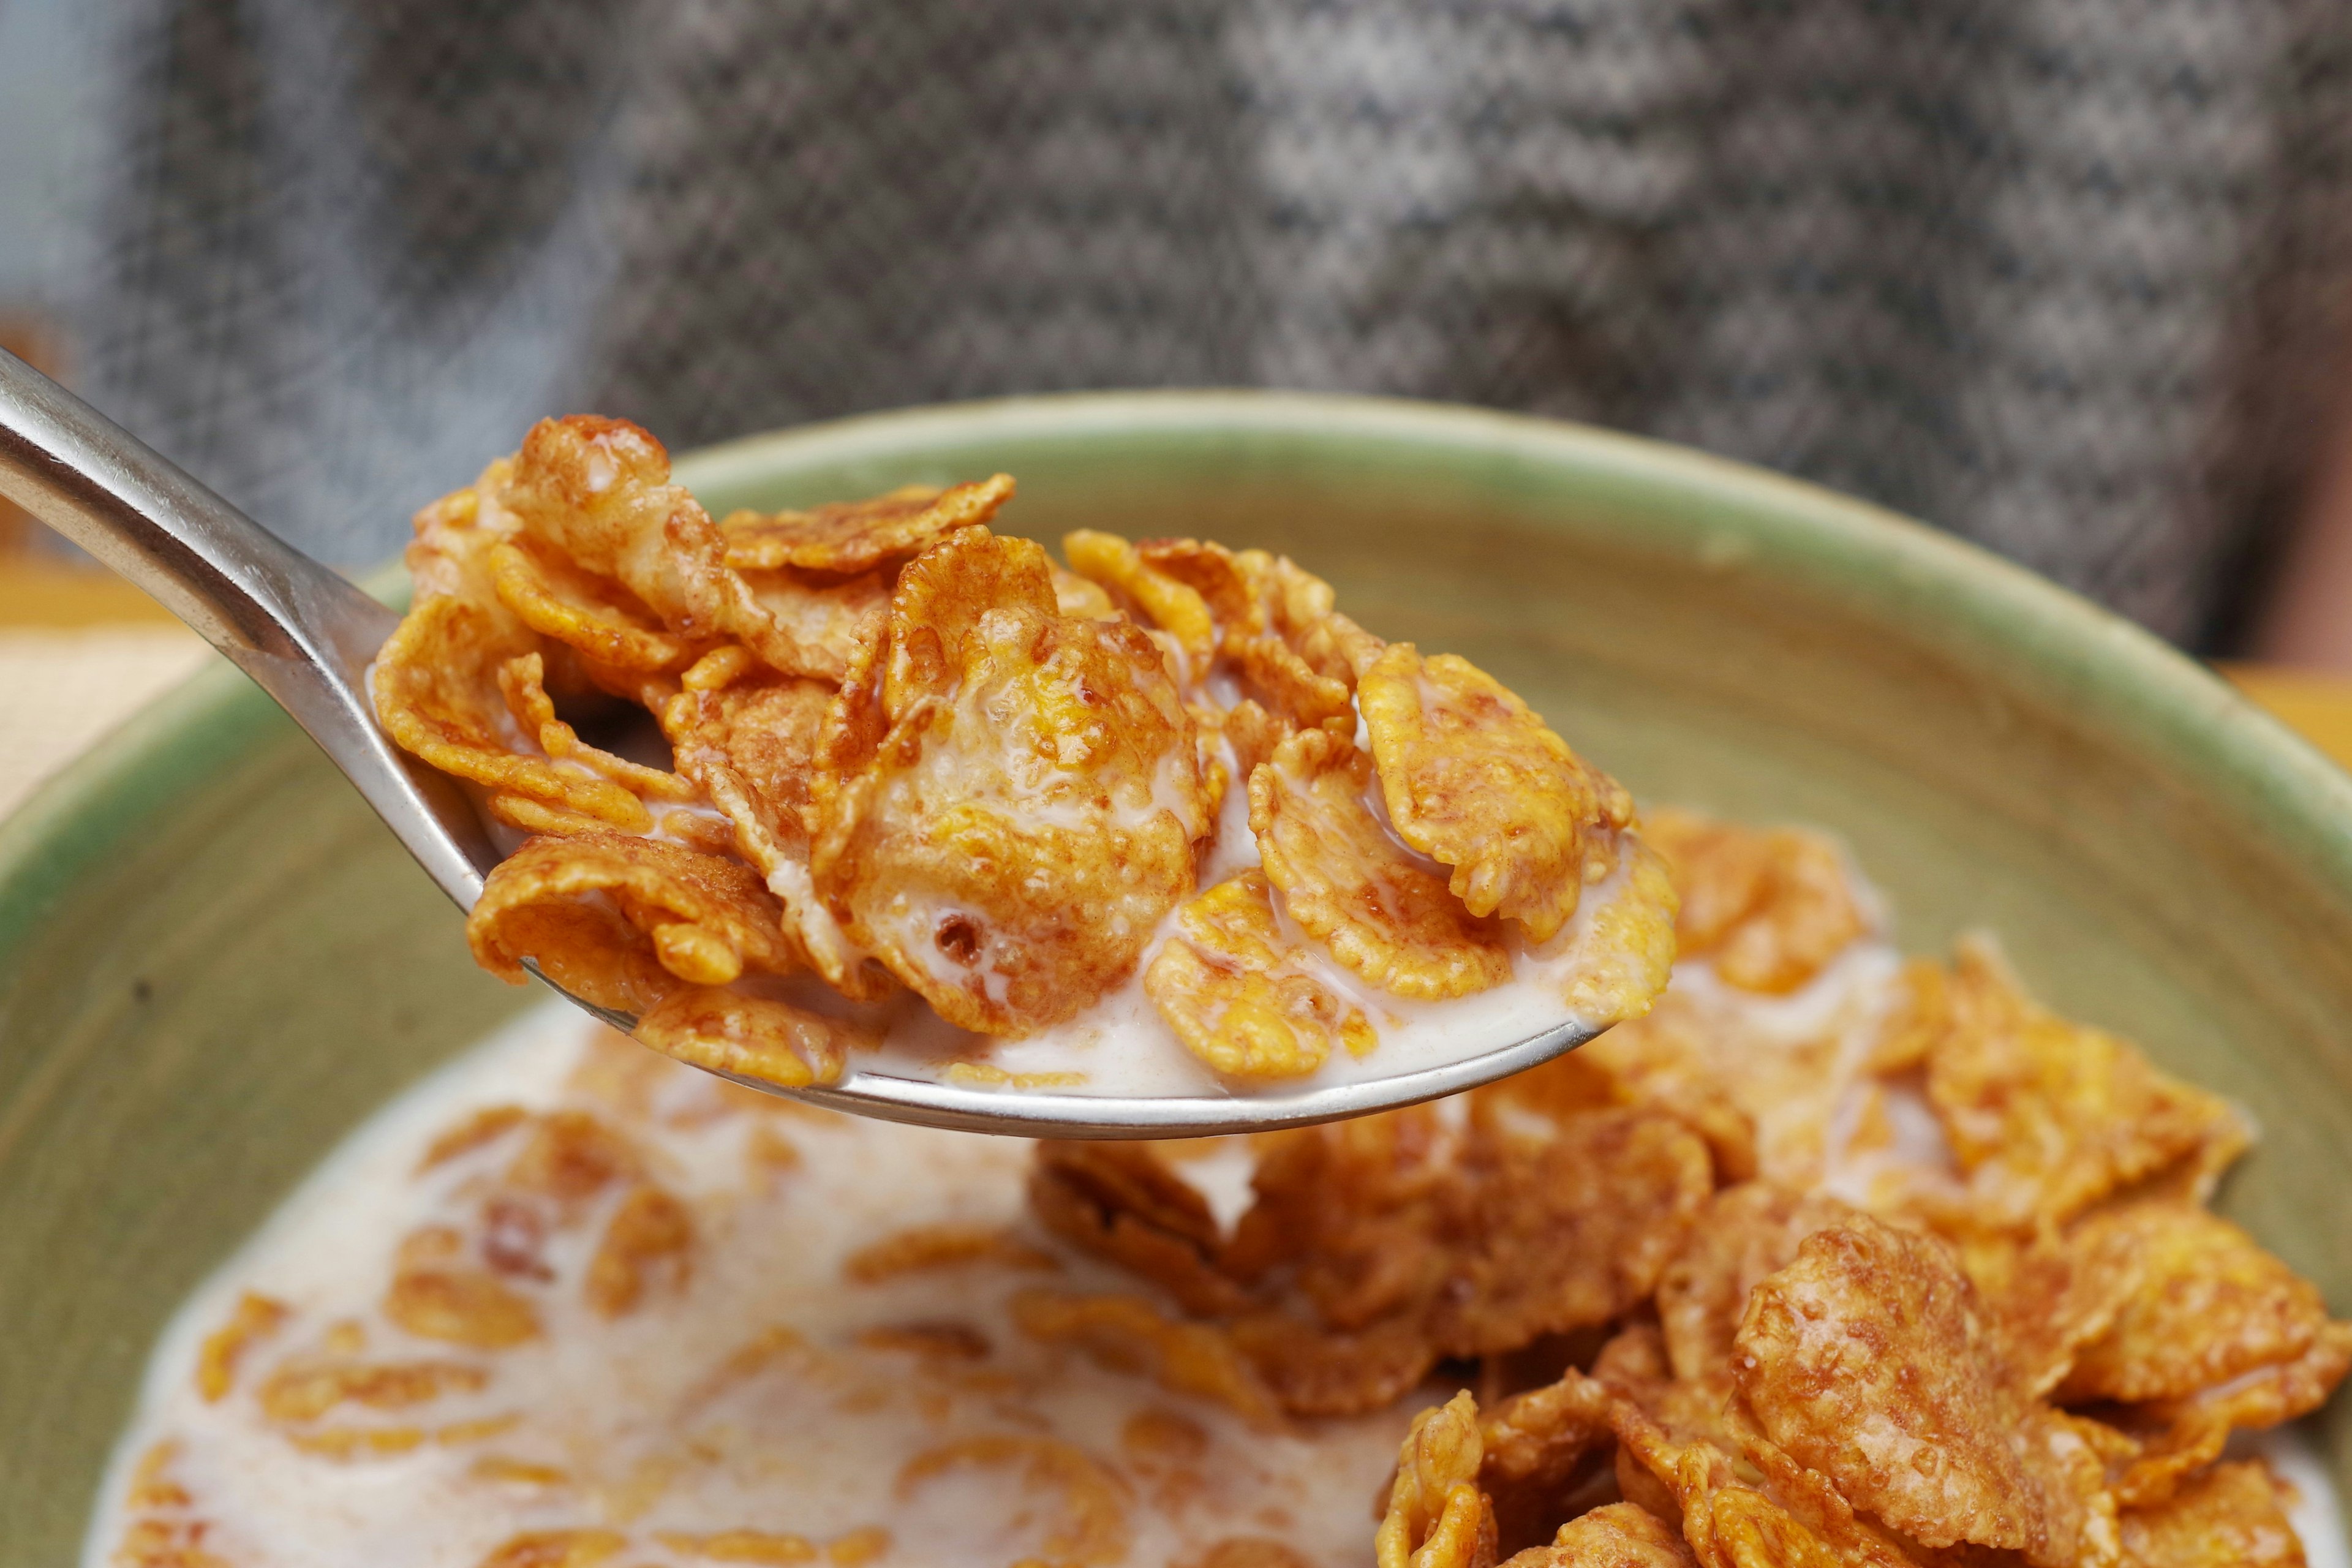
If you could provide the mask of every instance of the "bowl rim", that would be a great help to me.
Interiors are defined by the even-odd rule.
[[[1768,565],[1881,618],[1918,611],[1914,627],[2030,687],[2098,705],[2099,718],[2125,739],[2158,754],[2352,902],[2352,776],[2207,668],[2140,626],[1991,552],[1891,510],[1807,481],[1664,441],[1540,416],[1402,398],[1260,390],[1176,390],[1060,393],[931,405],[846,416],[745,437],[680,454],[676,476],[696,492],[755,479],[798,457],[837,462],[898,457],[934,442],[1210,436],[1357,440],[1470,458],[1531,472],[1579,471],[1589,488],[1635,499],[1680,500],[1660,531],[1680,530],[1703,555]],[[226,661],[215,661],[157,698],[39,787],[0,824],[0,952],[5,952],[78,876],[135,827],[139,815],[277,731],[276,708]],[[405,594],[404,575],[391,563],[362,577],[372,592],[396,604]]]

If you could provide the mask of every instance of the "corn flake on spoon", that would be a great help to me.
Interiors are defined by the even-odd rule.
[[[14,356],[0,352],[0,496],[18,504],[155,597],[247,673],[306,730],[452,900],[470,911],[502,855],[466,791],[454,781],[398,752],[380,729],[367,688],[367,668],[401,619],[398,614],[284,543],[132,436]],[[1601,1031],[1573,1019],[1466,1056],[1390,1076],[1242,1094],[1140,1097],[1000,1090],[852,1065],[837,1081],[792,1089],[728,1073],[735,1081],[856,1114],[974,1131],[1033,1136],[1123,1138],[1201,1135],[1265,1130],[1341,1119],[1453,1094],[1532,1067],[1577,1047]],[[625,1031],[637,1020],[564,993],[576,1005]]]

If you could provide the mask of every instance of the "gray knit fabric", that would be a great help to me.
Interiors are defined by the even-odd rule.
[[[390,552],[413,506],[465,478],[544,412],[590,408],[637,417],[676,447],[849,411],[1007,392],[1130,385],[1268,384],[1454,399],[1599,421],[1774,466],[1910,511],[1994,546],[2179,639],[2206,637],[2236,604],[2245,551],[2284,512],[2323,431],[2352,277],[2352,10],[2336,0],[119,0],[102,8],[110,132],[80,306],[82,381],[96,400],[306,548],[349,562]]]

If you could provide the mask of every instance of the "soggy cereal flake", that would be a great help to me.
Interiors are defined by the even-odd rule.
[[[1145,971],[1144,988],[1160,1015],[1188,1050],[1216,1071],[1232,1077],[1265,1079],[1301,1076],[1319,1068],[1336,1043],[1358,1058],[1370,1054],[1378,1036],[1367,1018],[1313,973],[1310,955],[1286,937],[1271,904],[1272,889],[1262,871],[1244,870],[1179,909],[1177,931]]]
[[[536,960],[551,982],[600,1005],[643,1015],[682,983],[722,985],[748,968],[782,973],[800,966],[801,955],[782,930],[780,906],[751,872],[739,864],[657,840],[608,834],[534,838],[493,869],[467,924],[477,962],[511,982],[521,983],[523,960]]]
[[[1373,782],[1371,761],[1344,738],[1325,731],[1302,730],[1284,742],[1249,780],[1251,826],[1258,837],[1265,875],[1282,894],[1289,915],[1348,968],[1401,996],[1434,1001],[1486,990],[1509,978],[1512,963],[1498,923],[1472,916],[1447,889],[1445,882],[1389,836],[1365,798]]]
[[[1533,1547],[1506,1561],[1517,1568],[1690,1568],[1695,1562],[1681,1535],[1652,1513],[1632,1502],[1606,1504],[1563,1524],[1550,1544]]]
[[[784,510],[766,515],[744,510],[729,515],[719,525],[725,538],[727,563],[740,571],[789,567],[834,574],[859,574],[894,560],[912,557],[956,529],[987,523],[1016,490],[1013,477],[1000,473],[984,480],[961,483],[943,490],[923,486],[908,486],[863,500],[823,504],[806,510]]]
[[[815,748],[835,691],[824,682],[792,678],[752,677],[739,668],[731,680],[691,683],[663,705],[658,715],[681,772],[698,784],[734,826],[733,847],[749,860],[783,907],[783,918],[817,971],[829,984],[853,996],[872,996],[887,982],[854,948],[817,896],[809,869],[809,837],[806,821]]]
[[[1796,829],[1757,830],[1717,822],[1693,813],[1668,809],[1644,814],[1643,835],[1670,863],[1681,900],[1677,927],[1682,953],[1708,959],[1721,979],[1743,989],[1776,994],[1796,990],[1869,930],[1869,923],[1835,843],[1822,835]]]
[[[1571,1012],[1591,1026],[1605,1026],[1645,1016],[1665,990],[1677,952],[1675,927],[1676,896],[1661,858],[1637,838],[1626,838],[1620,847],[1627,866],[1624,887],[1592,918],[1591,939],[1601,957],[1579,965],[1563,994]]]
[[[930,1479],[965,1467],[1016,1470],[1026,1489],[1055,1495],[1062,1505],[1060,1515],[1043,1539],[1041,1552],[1045,1561],[1089,1565],[1113,1565],[1127,1557],[1132,1532],[1128,1515],[1132,1489],[1117,1474],[1072,1444],[1047,1437],[985,1435],[948,1443],[917,1455],[901,1467],[898,1482],[901,1495],[911,1494]]]
[[[1675,1377],[1694,1382],[1728,1371],[1734,1342],[1756,1285],[1796,1260],[1801,1244],[1813,1233],[1845,1222],[1855,1211],[1832,1197],[1799,1193],[1763,1183],[1750,1182],[1717,1192],[1699,1214],[1679,1252],[1659,1276],[1655,1303],[1666,1351]]]
[[[1058,1269],[1060,1262],[1051,1254],[996,1226],[950,1224],[919,1226],[895,1233],[854,1252],[843,1263],[843,1277],[854,1284],[873,1285],[910,1274],[987,1265],[1028,1271]]]
[[[814,1543],[801,1535],[745,1529],[737,1529],[700,1535],[672,1531],[657,1532],[656,1539],[672,1552],[725,1563],[767,1565],[781,1568],[816,1562],[820,1552]]]
[[[1208,826],[1193,733],[1156,646],[1136,626],[1059,616],[1041,549],[973,527],[955,533],[906,567],[896,593],[878,695],[844,688],[822,747],[842,783],[817,790],[814,879],[850,936],[954,1024],[985,1033],[1018,1033],[1073,1016],[1129,974],[1158,921],[1192,889],[1192,845]]]
[[[618,581],[583,571],[541,543],[510,540],[495,544],[487,558],[499,600],[526,626],[603,664],[630,670],[666,671],[679,668],[696,657],[696,644],[665,631],[659,618]]]
[[[232,1390],[238,1364],[255,1343],[275,1333],[293,1313],[290,1306],[250,1290],[242,1293],[228,1323],[206,1336],[199,1349],[196,1382],[200,1394],[208,1403],[217,1403]]]
[[[511,1537],[483,1559],[477,1568],[593,1568],[624,1551],[627,1544],[626,1538],[614,1531],[597,1529],[523,1532]]]
[[[614,581],[635,596],[670,631],[698,642],[740,641],[782,673],[838,675],[839,662],[793,636],[757,603],[746,580],[726,564],[725,537],[684,488],[671,483],[667,453],[655,437],[625,420],[579,416],[541,421],[526,437],[502,499],[520,527],[517,539],[567,560],[582,573]]]
[[[1938,1018],[1926,1023],[1916,1011],[1908,1026],[1926,1034],[1927,1092],[1969,1184],[1971,1200],[1990,1223],[2060,1222],[2126,1184],[2181,1166],[2209,1179],[2246,1146],[2242,1120],[2226,1101],[2159,1071],[2129,1044],[2101,1031],[2058,1018],[2029,1000],[1989,946],[1963,944],[1943,984]]]
[[[1970,1283],[1941,1244],[1857,1215],[1804,1239],[1795,1262],[1758,1283],[1735,1342],[1734,1377],[1766,1436],[1797,1462],[1827,1476],[1850,1502],[1934,1549],[1966,1542],[2022,1552],[2039,1568],[2075,1563],[2087,1544],[2109,1539],[2102,1559],[2112,1561],[2115,1500],[2105,1489],[2103,1461],[2065,1416],[2028,1401],[2008,1384],[2000,1350]]]
[[[2308,1352],[2329,1320],[2318,1291],[2238,1227],[2192,1204],[2158,1201],[2095,1213],[2078,1225],[2067,1238],[2069,1250],[2088,1254],[2120,1254],[2137,1266],[2110,1329],[2081,1349],[2059,1394],[2067,1403],[2101,1399],[2129,1403],[2183,1398],[2262,1367],[2291,1362]]]
[[[1143,1299],[1129,1295],[1075,1296],[1040,1290],[1024,1290],[1012,1299],[1013,1319],[1024,1334],[1046,1343],[1074,1343],[1105,1366],[1150,1377],[1166,1390],[1224,1405],[1253,1426],[1268,1428],[1279,1424],[1280,1413],[1271,1394],[1226,1333],[1214,1327],[1169,1319]]]
[[[1200,1192],[1171,1170],[1153,1144],[1134,1142],[1040,1141],[1028,1190],[1031,1208],[1046,1230],[1080,1249],[1153,1281],[1192,1314],[1218,1316],[1239,1311],[1247,1301],[1239,1285],[1219,1270],[1221,1237],[1213,1215]]]
[[[1195,588],[1147,564],[1131,543],[1115,535],[1083,529],[1065,535],[1062,549],[1072,571],[1133,604],[1150,623],[1172,635],[1189,659],[1204,664],[1217,649],[1218,629],[1205,600]]]
[[[1118,618],[1123,615],[1102,587],[1055,563],[1048,563],[1058,612],[1063,615],[1083,619],[1108,620]]]
[[[488,1351],[506,1350],[540,1337],[539,1313],[530,1301],[488,1271],[459,1265],[425,1263],[404,1267],[394,1276],[383,1304],[385,1316],[410,1334]]]
[[[675,1059],[735,1079],[786,1089],[837,1081],[851,1050],[873,1050],[882,1043],[879,1032],[869,1026],[818,1014],[779,1000],[751,995],[714,986],[689,986],[670,993],[639,1017],[636,1038]]]
[[[2258,1460],[2220,1464],[2187,1484],[2168,1500],[2150,1509],[2125,1510],[2120,1520],[2124,1568],[2303,1568],[2305,1551],[2284,1510],[2279,1483]]]
[[[388,1363],[326,1362],[297,1358],[275,1369],[257,1388],[257,1399],[264,1414],[275,1421],[298,1423],[315,1420],[346,1401],[376,1410],[402,1409],[431,1402],[449,1393],[478,1391],[489,1380],[484,1369],[463,1363],[428,1361]]]
[[[616,1208],[590,1262],[583,1284],[584,1297],[593,1310],[607,1319],[622,1316],[635,1309],[651,1288],[680,1289],[688,1276],[696,1231],[690,1213],[681,1201],[658,1186],[646,1183],[630,1191]]]
[[[1492,1568],[1497,1556],[1496,1527],[1492,1512],[1476,1483],[1483,1453],[1476,1403],[1465,1391],[1446,1404],[1418,1413],[1402,1447],[1386,1511],[1374,1539],[1378,1568]]]
[[[1605,878],[1617,862],[1616,837],[1633,818],[1633,800],[1622,785],[1580,760],[1517,696],[1467,661],[1448,653],[1424,659],[1413,644],[1391,644],[1360,676],[1357,695],[1391,821],[1405,843],[1453,868],[1449,889],[1473,914],[1517,920],[1537,943],[1552,938],[1574,913],[1584,888]]]

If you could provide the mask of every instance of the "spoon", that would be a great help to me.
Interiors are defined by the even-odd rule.
[[[71,540],[176,614],[277,700],[325,752],[436,882],[463,910],[471,910],[500,854],[463,788],[394,747],[378,726],[366,684],[366,670],[401,616],[289,546],[142,442],[16,357],[0,351],[0,494]],[[1155,1138],[1255,1131],[1347,1118],[1453,1094],[1530,1068],[1583,1044],[1599,1031],[1571,1021],[1466,1058],[1381,1079],[1244,1095],[1129,1098],[996,1090],[852,1067],[835,1083],[790,1089],[727,1073],[735,1081],[846,1112],[971,1131],[1055,1138]],[[626,1032],[635,1019],[563,993],[571,1002]]]

